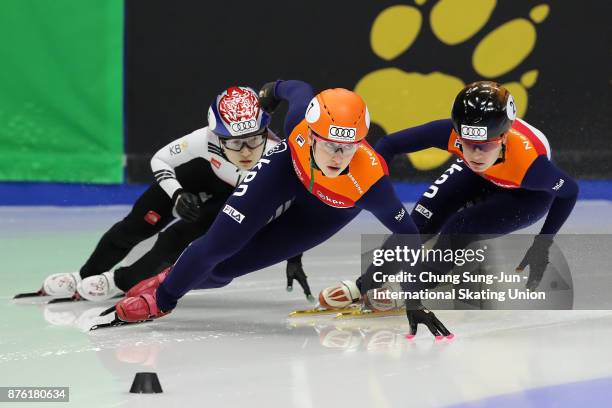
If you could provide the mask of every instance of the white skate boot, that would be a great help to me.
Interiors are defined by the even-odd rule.
[[[319,295],[319,303],[321,307],[332,309],[344,308],[361,299],[361,294],[354,281],[345,280],[334,286],[323,289]]]
[[[48,276],[43,283],[43,290],[46,295],[59,298],[69,298],[76,294],[77,286],[81,281],[80,272],[73,272],[71,273],[59,273]]]
[[[115,284],[114,277],[114,271],[108,271],[110,272],[105,272],[99,275],[94,275],[83,279],[77,287],[77,290],[80,296],[85,299],[91,301],[103,301],[111,298],[122,292]]]

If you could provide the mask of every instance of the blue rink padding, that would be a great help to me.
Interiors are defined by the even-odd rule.
[[[495,396],[479,400],[450,405],[446,408],[513,408],[517,407],[526,408],[536,408],[553,407],[560,408],[591,407],[609,407],[612,400],[612,378],[598,379],[536,388],[503,395]]]
[[[38,205],[59,206],[131,205],[147,187],[147,185],[130,185],[126,184],[110,185],[57,183],[8,182],[0,182],[0,206],[34,206]],[[595,199],[612,200],[612,180],[579,180],[580,192],[579,198],[584,200]],[[414,202],[429,187],[430,183],[393,182],[400,199],[404,202]]]
[[[37,183],[27,182],[23,183],[11,182],[0,183],[0,206],[34,206],[38,205],[61,206],[76,206],[121,205],[132,204],[146,189],[147,185],[114,184],[110,185],[90,184],[55,183]]]

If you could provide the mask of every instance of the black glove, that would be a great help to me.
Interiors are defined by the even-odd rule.
[[[194,222],[198,220],[200,216],[200,208],[201,202],[198,196],[190,192],[185,191],[181,191],[175,194],[174,205],[174,209],[181,219],[190,222]]]
[[[294,279],[298,281],[303,290],[305,295],[309,302],[314,303],[315,299],[312,295],[307,279],[307,275],[306,275],[300,262],[289,262],[288,260],[286,269],[287,283],[287,291],[293,291],[293,283]]]
[[[526,266],[529,265],[529,276],[526,285],[526,289],[535,290],[538,286],[549,262],[549,250],[553,242],[552,237],[545,235],[537,235],[532,245],[527,251],[524,257],[516,269],[517,274],[523,272]]]
[[[263,85],[259,93],[259,102],[262,109],[267,112],[271,114],[278,106],[282,101],[276,97],[274,91],[276,85],[276,81],[273,82],[270,82]]]
[[[406,311],[410,327],[410,333],[406,338],[411,339],[417,334],[418,324],[422,323],[426,325],[430,331],[435,337],[438,340],[444,337],[451,339],[454,337],[451,333],[440,321],[435,315],[434,313],[423,307],[419,309],[412,309],[407,306]]]

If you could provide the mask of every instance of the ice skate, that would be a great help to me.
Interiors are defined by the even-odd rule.
[[[323,289],[319,295],[319,303],[321,307],[332,309],[338,309],[347,307],[352,304],[359,301],[361,299],[361,295],[359,289],[354,281],[345,280],[334,286]]]
[[[133,297],[137,296],[143,293],[147,292],[151,289],[156,289],[161,284],[171,271],[171,267],[168,267],[158,274],[150,278],[144,280],[135,285],[126,292],[125,296],[126,298]]]
[[[114,306],[102,312],[101,317],[113,313],[113,319],[106,323],[101,323],[93,325],[90,329],[91,331],[96,330],[101,328],[114,327],[150,321],[165,316],[171,312],[164,312],[159,309],[156,302],[155,295],[156,289],[153,289],[148,292],[135,297],[127,297],[123,299]]]
[[[406,312],[404,308],[397,308],[386,310],[380,310],[372,309],[362,304],[360,307],[356,307],[350,310],[344,310],[340,311],[336,314],[335,319],[345,319],[366,318],[379,317],[400,316],[404,316]]]
[[[334,318],[341,319],[372,317],[402,316],[405,312],[403,307],[404,303],[393,299],[387,296],[380,296],[381,292],[384,294],[395,289],[384,285],[381,288],[368,291],[365,295],[361,295],[355,283],[351,281],[343,281],[337,285],[322,290],[319,296],[319,304],[316,308],[296,310],[290,313],[290,317],[314,316],[319,315],[335,315]]]
[[[333,308],[323,307],[319,305],[313,308],[295,310],[289,313],[289,317],[301,317],[323,315],[330,315],[337,314],[343,312],[349,312],[357,309],[360,307],[359,303],[355,303],[348,306],[340,308]]]
[[[59,273],[53,274],[47,277],[44,282],[42,288],[35,292],[21,293],[14,296],[14,299],[18,299],[47,296],[55,298],[49,303],[56,303],[59,301],[65,301],[80,300],[80,296],[77,296],[76,287],[80,283],[81,279],[79,272],[74,272],[70,273]]]
[[[402,316],[405,314],[404,303],[403,301],[393,299],[389,294],[398,289],[389,284],[385,284],[380,288],[368,290],[361,298],[360,307],[345,311],[341,311],[335,316],[339,319],[356,318],[373,317]]]
[[[171,268],[167,268],[159,274],[153,277],[143,281],[136,285],[127,292],[125,298],[120,301],[114,306],[109,308],[100,314],[100,316],[105,316],[112,313],[115,317],[109,322],[93,325],[90,330],[96,330],[101,328],[112,327],[144,322],[156,319],[170,313],[171,311],[165,312],[160,310],[157,305],[155,296],[156,290],[170,272]]]
[[[319,304],[313,308],[295,310],[288,315],[291,317],[336,314],[340,312],[348,312],[353,311],[359,308],[359,302],[361,295],[355,282],[346,280],[341,282],[334,286],[323,289],[319,295]]]
[[[82,280],[77,286],[77,290],[80,296],[85,299],[91,301],[102,301],[107,300],[123,292],[115,286],[114,276],[114,272],[110,271],[111,272],[105,272],[99,275],[93,275]]]
[[[59,273],[51,275],[44,280],[43,289],[46,295],[59,298],[69,298],[75,295],[77,286],[81,282],[81,278],[79,272],[74,272],[70,273]]]

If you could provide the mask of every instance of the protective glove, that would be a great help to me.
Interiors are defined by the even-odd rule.
[[[259,102],[262,109],[267,112],[271,114],[278,106],[282,101],[276,97],[274,91],[276,85],[276,81],[273,82],[270,82],[263,85],[259,93]]]
[[[174,204],[174,209],[180,218],[188,222],[194,222],[198,220],[200,216],[200,208],[201,202],[198,196],[190,192],[182,191],[175,195]]]
[[[552,237],[545,235],[537,235],[534,239],[533,243],[516,269],[517,274],[523,272],[526,266],[529,266],[529,276],[526,285],[526,289],[535,290],[541,282],[543,275],[549,261],[549,251],[553,242]]]
[[[406,312],[410,327],[410,333],[405,337],[410,340],[416,336],[418,327],[418,324],[425,324],[432,334],[435,336],[436,340],[440,340],[445,337],[450,340],[455,336],[439,321],[435,314],[422,306],[416,309],[406,306]]]
[[[306,297],[309,302],[314,303],[315,299],[312,294],[307,280],[307,276],[304,271],[301,262],[289,262],[288,260],[286,269],[287,283],[287,291],[293,291],[293,283],[294,279],[298,281],[303,290]]]

